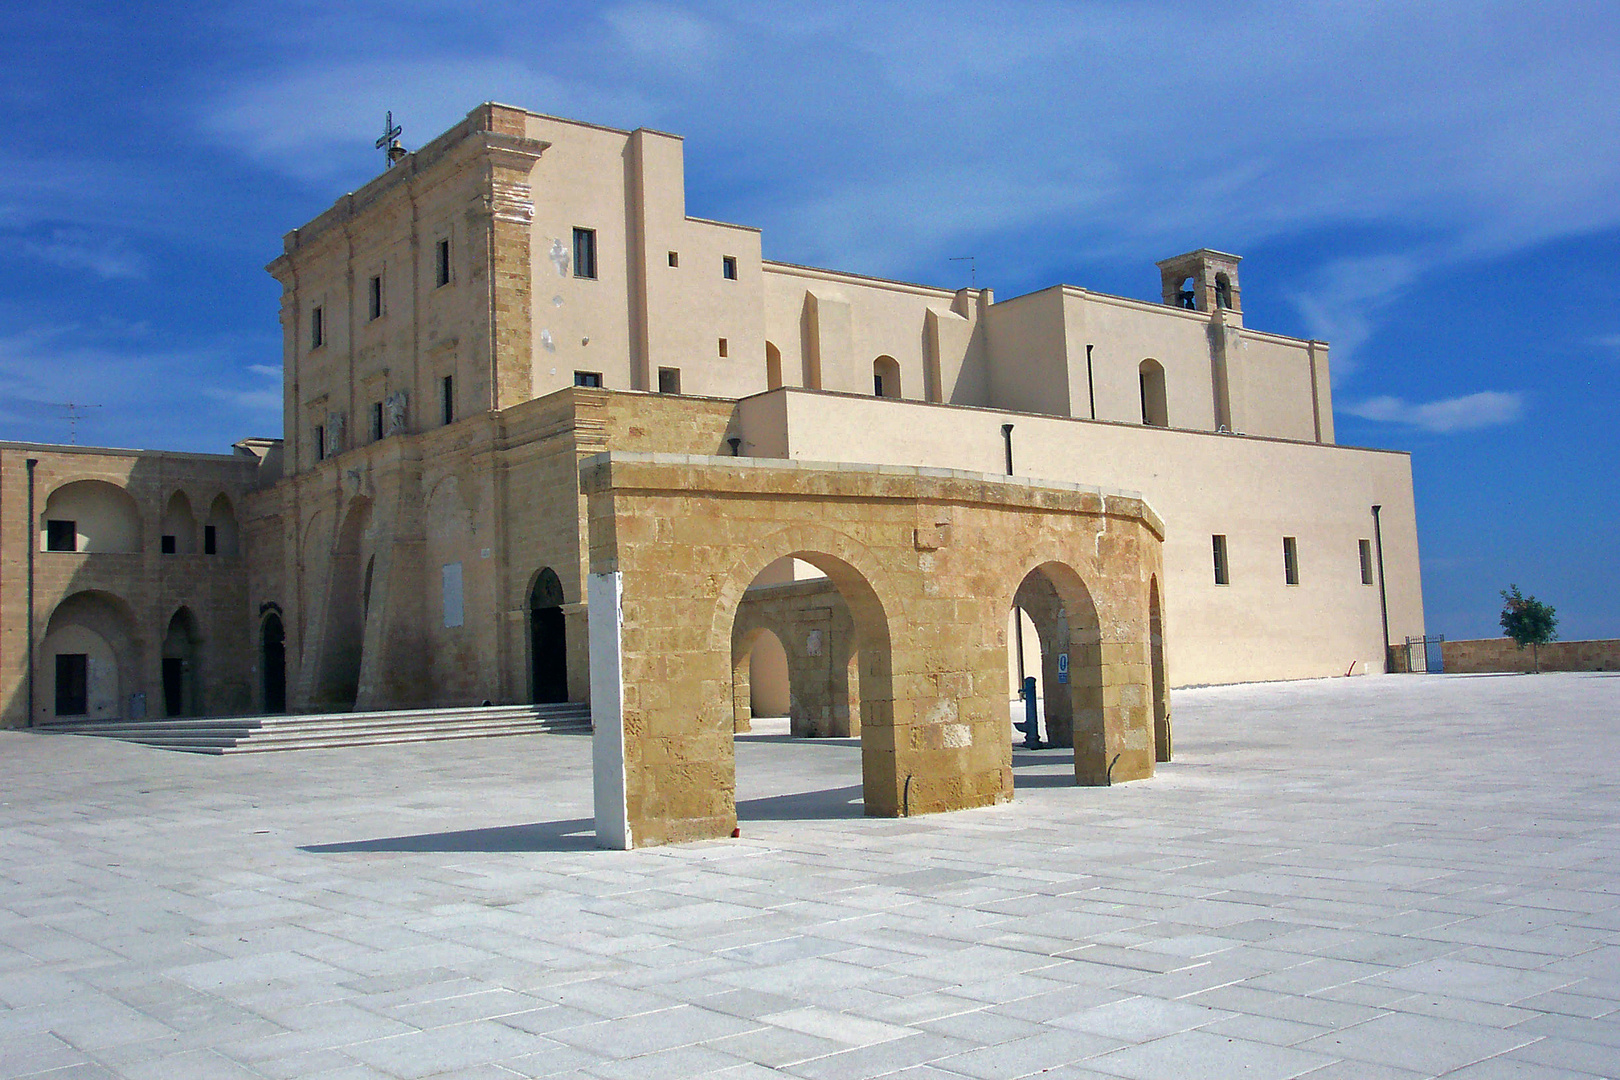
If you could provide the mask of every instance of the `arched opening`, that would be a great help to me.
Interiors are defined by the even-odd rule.
[[[372,517],[370,500],[361,497],[352,500],[338,532],[331,557],[321,649],[314,685],[313,701],[318,707],[350,712],[356,705],[363,655],[365,620],[363,588],[362,545],[367,538]]]
[[[260,666],[262,686],[262,708],[265,713],[286,713],[286,663],[284,626],[278,613],[270,612],[261,624]]]
[[[733,732],[752,732],[754,718],[788,724],[792,712],[789,666],[785,647],[775,632],[763,625],[738,634],[732,666],[733,710]]]
[[[1143,425],[1156,426],[1168,426],[1165,374],[1162,365],[1156,360],[1150,358],[1142,361],[1139,368],[1142,420]]]
[[[164,715],[168,717],[196,716],[202,713],[201,689],[203,684],[199,667],[201,640],[195,617],[189,608],[181,607],[172,616],[162,643],[161,670]]]
[[[1165,665],[1161,604],[1157,576],[1150,578],[1149,593],[1149,630],[1151,690],[1154,727],[1155,761],[1168,763],[1172,758],[1172,748],[1169,695]]]
[[[768,340],[765,344],[767,384],[768,388],[772,390],[779,388],[783,385],[782,370],[782,360],[779,348]]]
[[[161,552],[165,554],[193,554],[197,551],[196,523],[189,499],[182,491],[176,491],[166,504],[161,523]]]
[[[86,590],[65,598],[52,612],[41,644],[37,680],[43,692],[36,703],[42,720],[114,720],[126,715],[144,715],[145,701],[140,693],[142,652],[131,610],[122,599],[104,591]]]
[[[899,364],[892,356],[883,355],[876,358],[873,363],[874,395],[878,397],[897,398],[901,397],[901,376]]]
[[[881,767],[892,755],[892,683],[887,615],[869,581],[848,562],[823,552],[793,551],[758,570],[732,609],[732,664],[738,719],[744,719],[744,683],[750,712],[755,701],[766,702],[766,693],[756,698],[750,671],[753,659],[773,642],[782,648],[788,692],[787,724],[760,724],[760,714],[751,715],[753,732],[738,742],[849,739],[847,751],[834,745],[813,760],[818,790],[788,797],[751,798],[746,745],[737,772],[737,816],[742,820],[781,816],[828,817],[898,814],[904,794],[894,785],[893,768]],[[798,577],[783,570],[804,563],[823,576]]]
[[[1179,306],[1185,309],[1197,310],[1197,301],[1196,282],[1193,277],[1188,276],[1183,278],[1176,291],[1176,296]]]
[[[1232,288],[1229,275],[1224,272],[1218,272],[1215,279],[1215,293],[1217,308],[1222,309],[1231,309],[1233,305]]]
[[[565,602],[561,581],[555,571],[546,566],[537,574],[529,594],[530,660],[532,702],[537,703],[559,703],[569,701],[568,686],[566,624],[562,608]]]
[[[1100,621],[1089,591],[1077,572],[1062,562],[1046,562],[1028,571],[1012,595],[1012,607],[1027,616],[1038,638],[1039,669],[1025,672],[1037,679],[1036,692],[1043,707],[1041,740],[1043,747],[1072,748],[1075,776],[1078,784],[1106,784],[1101,633]],[[1014,754],[1016,786],[1019,766],[1039,763],[1034,756]],[[1009,653],[1017,644],[1009,637]],[[1016,703],[1021,718],[1023,703]]]
[[[237,520],[231,502],[227,496],[220,494],[211,503],[208,518],[204,527],[204,553],[211,555],[236,556],[239,552],[239,540]]]
[[[101,480],[80,480],[63,485],[49,494],[40,524],[40,549],[46,551],[101,553],[132,553],[142,551],[142,525],[139,510],[133,498],[120,486]]]

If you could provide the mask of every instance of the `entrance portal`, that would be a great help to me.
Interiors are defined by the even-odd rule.
[[[174,717],[197,715],[202,711],[200,707],[200,681],[197,676],[199,636],[195,619],[188,608],[182,607],[172,617],[162,644],[161,670],[165,716]]]
[[[261,665],[264,713],[286,713],[286,678],[284,629],[279,615],[273,612],[264,620],[261,630]]]
[[[559,703],[568,701],[566,624],[562,607],[565,601],[559,577],[550,567],[541,570],[530,593],[529,604],[532,700],[536,703]]]

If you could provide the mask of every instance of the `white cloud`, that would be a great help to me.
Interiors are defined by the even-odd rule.
[[[24,253],[65,269],[89,271],[102,279],[144,279],[147,273],[147,261],[119,237],[100,236],[83,229],[55,229],[46,240],[23,240],[19,246]]]
[[[633,52],[651,59],[672,70],[688,75],[702,72],[719,59],[723,50],[722,37],[716,25],[672,4],[639,2],[611,8],[604,13],[603,19]]]
[[[259,364],[250,364],[247,369],[256,374],[270,378],[281,379],[283,375],[283,369],[279,366],[275,366]]]
[[[1523,411],[1523,395],[1516,392],[1484,392],[1426,403],[1409,403],[1399,397],[1381,396],[1343,407],[1342,411],[1366,420],[1398,424],[1436,433],[1451,433],[1507,424],[1519,419]]]

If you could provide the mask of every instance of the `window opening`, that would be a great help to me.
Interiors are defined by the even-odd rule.
[[[574,375],[574,386],[600,388],[602,384],[602,375],[598,372],[576,371]]]
[[[728,340],[725,338],[718,338],[718,353],[719,357],[724,358],[728,357]]]
[[[1358,541],[1361,583],[1366,586],[1374,585],[1372,553],[1372,545],[1370,539],[1360,539]]]
[[[1150,358],[1142,361],[1139,367],[1139,383],[1141,402],[1142,424],[1152,426],[1168,427],[1165,375],[1163,367],[1156,361]]]
[[[1227,538],[1224,534],[1214,534],[1212,539],[1215,585],[1230,585],[1228,560]]]
[[[1294,586],[1299,585],[1299,575],[1296,537],[1283,537],[1283,544],[1285,580],[1287,585]]]
[[[369,319],[374,321],[382,316],[382,301],[383,295],[382,278],[379,274],[369,278]]]
[[[677,395],[681,393],[680,369],[661,367],[658,372],[658,388],[660,393]]]
[[[1216,278],[1216,299],[1217,307],[1221,309],[1232,309],[1232,292],[1230,278],[1226,273],[1217,273]]]
[[[310,332],[311,348],[318,348],[324,345],[324,307],[317,306],[311,311]]]
[[[679,255],[677,251],[672,250],[668,252],[668,265],[673,268],[678,267],[679,265]]]
[[[381,401],[372,403],[371,410],[371,437],[374,442],[383,438],[384,428],[383,405]]]
[[[177,553],[177,537],[172,534],[163,534],[160,539],[160,553],[165,554],[173,554]]]
[[[737,259],[733,256],[724,256],[722,260],[722,275],[725,280],[736,280],[738,276],[737,267]]]
[[[578,278],[595,279],[597,275],[596,244],[596,230],[574,227],[573,232],[574,258],[574,276]]]
[[[436,287],[442,287],[450,283],[450,239],[441,239],[435,245],[435,275]]]
[[[326,448],[325,429],[323,425],[316,425],[314,429],[314,455],[317,461],[323,460],[326,456]]]
[[[204,554],[209,555],[218,554],[218,537],[217,526],[207,523],[204,527]]]
[[[448,425],[455,420],[453,375],[442,376],[441,385],[441,409],[442,423]]]

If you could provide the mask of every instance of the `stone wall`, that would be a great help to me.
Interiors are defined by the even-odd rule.
[[[1489,639],[1446,641],[1443,646],[1444,672],[1451,673],[1525,672],[1533,670],[1533,655],[1530,648],[1520,649],[1509,637]],[[1556,641],[1538,647],[1540,667],[1542,671],[1620,671],[1620,638],[1576,641]]]

